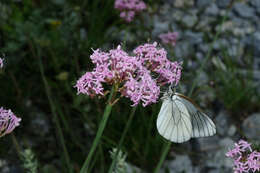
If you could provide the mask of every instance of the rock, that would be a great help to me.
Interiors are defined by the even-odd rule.
[[[190,7],[194,5],[194,0],[175,0],[174,3],[174,7],[181,8],[185,7],[186,6]]]
[[[202,85],[200,86],[205,85],[209,82],[209,78],[206,72],[202,71],[198,74],[197,79],[199,82],[200,80],[200,84],[198,85]]]
[[[224,38],[216,40],[213,44],[213,49],[216,50],[223,50],[223,49],[228,47],[229,46],[229,42],[225,39]]]
[[[215,22],[216,18],[215,17],[203,16],[202,16],[199,21],[195,28],[197,30],[199,30],[205,32],[209,32],[211,31],[211,27],[210,27],[213,22]]]
[[[251,18],[255,16],[255,12],[253,8],[250,7],[244,3],[236,3],[233,5],[233,9],[240,17],[247,18]]]
[[[180,10],[175,10],[172,15],[173,19],[175,19],[177,21],[181,21],[184,15],[184,12]]]
[[[220,169],[224,167],[230,169],[230,172],[232,172],[233,162],[231,159],[226,157],[225,155],[229,150],[231,148],[234,146],[234,142],[232,139],[228,138],[223,138],[225,139],[219,139],[221,140],[217,142],[218,144],[218,148],[220,149],[217,149],[207,152],[208,154],[208,158],[211,158],[205,160],[205,164],[207,167]]]
[[[235,125],[232,124],[229,128],[227,134],[232,137],[233,136],[235,135],[237,129]]]
[[[254,57],[254,60],[253,67],[255,71],[258,70],[260,70],[260,57]]]
[[[216,128],[217,130],[217,134],[224,136],[227,132],[229,128],[230,121],[229,114],[228,116],[227,112],[223,111],[221,111],[217,116],[215,119]]]
[[[201,32],[197,32],[197,33],[187,30],[189,31],[187,31],[183,33],[183,38],[186,40],[190,42],[190,44],[198,44],[202,43],[203,39],[203,33]]]
[[[204,8],[213,2],[209,0],[197,0],[196,2],[196,6],[199,8]]]
[[[205,11],[205,14],[209,16],[217,16],[219,14],[219,10],[216,4],[215,3],[211,3],[213,4],[209,4],[211,5],[207,7]]]
[[[167,21],[161,21],[159,17],[160,16],[154,16],[153,18],[154,28],[152,32],[152,35],[156,37],[158,37],[159,34],[166,32],[169,30],[169,22]]]
[[[181,21],[184,26],[190,28],[191,28],[197,23],[198,19],[196,15],[185,15],[182,19]]]
[[[200,138],[196,138],[197,142],[198,142],[199,150],[202,152],[207,152],[217,150],[215,149],[219,148],[219,142],[220,138],[216,135],[213,136]],[[217,130],[218,132],[218,129]]]
[[[42,137],[47,135],[50,130],[50,125],[48,120],[44,114],[40,113],[36,113],[32,118],[31,125],[32,129],[40,129],[42,130],[37,130],[31,131],[34,133],[40,136],[42,136]]]
[[[219,8],[226,8],[231,4],[232,0],[216,0],[216,3]]]
[[[169,169],[170,173],[177,173],[186,172],[188,173],[193,172],[193,168],[192,163],[188,155],[176,155],[175,159],[172,161],[166,161],[166,164],[165,162],[164,167]]]
[[[248,50],[253,51],[254,56],[256,57],[260,57],[260,32],[258,31],[254,33],[254,34],[247,37],[243,38],[242,42],[243,42]]]
[[[244,134],[248,139],[253,140],[259,141],[260,139],[260,113],[255,113],[246,118],[243,122],[242,127]]]
[[[199,44],[198,46],[198,50],[204,53],[204,54],[208,52],[209,50],[209,44]]]
[[[221,26],[221,24],[217,25],[215,29],[216,31],[220,31],[221,33],[230,32],[232,31],[235,25],[233,21],[228,21],[224,22]]]
[[[201,62],[202,62],[205,57],[205,55],[201,52],[196,52],[196,57],[200,63]]]
[[[255,9],[257,14],[260,15],[260,1],[258,0],[251,0],[250,3]]]
[[[183,58],[187,57],[191,55],[193,55],[194,51],[194,46],[193,46],[187,41],[181,41],[179,42],[178,43],[174,48],[174,51],[176,58]],[[190,51],[187,51],[188,50]]]

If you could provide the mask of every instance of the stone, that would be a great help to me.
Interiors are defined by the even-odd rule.
[[[191,160],[188,155],[176,155],[174,160],[170,161],[166,161],[164,165],[164,167],[169,169],[170,173],[174,173],[187,172],[193,172],[193,168]]]
[[[250,140],[254,140],[259,141],[260,139],[260,113],[255,113],[251,115],[244,120],[242,124],[242,129],[246,138]]]
[[[193,55],[194,51],[194,46],[193,46],[187,41],[179,41],[174,48],[174,51],[176,58],[182,58],[189,57],[187,56]],[[188,50],[190,51],[187,51]]]
[[[207,7],[205,11],[205,14],[209,16],[217,16],[219,14],[219,10],[216,4],[215,3],[211,3],[213,4],[209,4],[211,5]]]
[[[216,3],[219,8],[226,8],[231,4],[232,0],[216,0]]]
[[[198,19],[199,18],[195,15],[185,15],[182,19],[181,21],[184,26],[190,28],[191,28],[197,23]]]
[[[173,4],[175,6],[173,7],[181,8],[186,7],[184,6],[190,7],[194,5],[194,0],[175,0]]]
[[[249,1],[251,5],[255,8],[260,8],[260,1],[258,0],[251,0]]]
[[[198,46],[198,50],[204,53],[204,54],[208,52],[209,50],[209,45],[207,44],[199,44]]]
[[[232,170],[233,164],[233,163],[232,159],[226,157],[225,155],[229,150],[230,148],[234,147],[234,142],[232,139],[228,138],[223,138],[225,139],[221,139],[216,143],[218,143],[218,147],[219,149],[212,150],[210,153],[210,151],[206,152],[208,153],[208,159],[205,160],[205,165],[209,167],[214,168],[220,169],[224,167],[224,168],[228,168]]]
[[[194,32],[187,30],[189,31],[184,32],[183,34],[183,38],[188,41],[192,44],[198,44],[202,43],[203,39],[203,33],[201,32]]]
[[[233,9],[240,17],[247,18],[251,18],[255,16],[255,12],[253,8],[250,7],[244,3],[236,3],[233,5]]]
[[[234,136],[237,130],[236,126],[232,124],[229,128],[227,134],[232,137],[233,136]]]
[[[228,47],[229,46],[229,42],[225,39],[224,38],[216,40],[213,44],[213,49],[216,50],[221,50]]]
[[[219,145],[220,137],[219,139],[218,135],[215,135],[210,137],[196,138],[196,139],[198,143],[198,145],[199,151],[206,152],[212,151],[217,149],[218,147],[219,149]],[[218,130],[217,128],[217,134],[218,132],[219,128]]]
[[[207,16],[202,16],[199,21],[195,28],[197,30],[199,30],[205,32],[209,32],[211,31],[211,27],[210,27],[213,22],[215,22],[216,18],[215,17]]]
[[[229,129],[230,119],[228,114],[226,114],[228,113],[224,111],[220,111],[220,112],[215,119],[216,128],[217,130],[217,134],[224,136],[228,130]]]
[[[196,2],[196,6],[199,8],[204,8],[208,6],[208,5],[212,3],[212,1],[210,0],[197,0]]]
[[[184,12],[180,10],[175,10],[172,15],[173,19],[175,19],[177,21],[181,21],[184,15]]]
[[[256,57],[260,57],[260,32],[258,31],[256,32],[252,35],[245,37],[242,39],[242,43],[245,44],[246,48],[251,51],[252,51],[254,56]]]

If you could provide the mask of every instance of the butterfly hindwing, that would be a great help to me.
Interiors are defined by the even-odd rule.
[[[189,112],[191,118],[192,128],[192,137],[202,137],[211,136],[215,134],[216,133],[216,129],[215,125],[211,119],[195,105],[184,96],[178,94],[179,97],[182,101],[186,107]]]

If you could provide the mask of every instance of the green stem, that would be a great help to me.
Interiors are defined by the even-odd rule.
[[[157,165],[155,170],[154,173],[158,173],[167,155],[171,147],[171,142],[168,141],[166,144],[165,143],[162,151],[162,154],[158,164]]]
[[[12,133],[11,132],[11,137],[14,145],[17,153],[20,158],[20,155],[22,151],[18,143],[14,134]]]
[[[65,142],[64,137],[60,124],[56,111],[57,110],[55,105],[51,97],[51,92],[47,81],[44,74],[44,70],[41,59],[39,56],[39,63],[41,75],[42,79],[44,83],[45,89],[46,94],[50,105],[52,114],[54,115],[54,119],[57,130],[58,135],[60,139],[60,140],[64,153],[65,160],[70,173],[74,172],[73,171],[73,170],[70,163],[71,163],[67,148]]]
[[[117,158],[118,155],[122,145],[125,137],[129,128],[133,118],[136,110],[137,108],[137,106],[133,107],[133,108],[129,117],[127,121],[126,127],[125,127],[122,135],[120,139],[119,143],[117,147],[117,152],[116,150],[115,156],[113,160],[111,166],[110,164],[109,172],[107,173],[112,173],[113,169],[114,169]]]
[[[107,123],[107,121],[111,112],[113,104],[111,103],[112,99],[112,95],[113,96],[115,91],[115,87],[113,86],[111,91],[110,94],[107,105],[106,106],[103,116],[101,121],[95,138],[89,153],[80,171],[80,173],[87,173],[87,172],[90,162],[91,159],[100,140],[103,133],[105,127]]]
[[[163,147],[163,151],[160,158],[159,162],[156,167],[154,173],[158,173],[171,147],[171,142],[167,142],[167,144]],[[213,45],[217,39],[221,31],[221,29],[219,30],[218,31],[214,37],[212,44],[211,42],[210,48],[206,56],[206,57],[202,63],[199,69],[198,73],[200,73],[203,69],[209,58],[213,49]],[[194,89],[198,82],[199,81],[195,80],[192,85],[191,89],[188,95],[188,97],[190,97]],[[227,17],[228,16],[224,16],[222,21],[221,26],[222,26],[225,21]]]

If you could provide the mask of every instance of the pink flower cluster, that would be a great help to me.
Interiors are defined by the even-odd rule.
[[[172,45],[173,46],[177,45],[176,44],[177,39],[178,35],[178,32],[167,32],[169,33],[161,34],[160,33],[159,37],[163,43]]]
[[[137,105],[138,103],[142,101],[144,106],[156,102],[160,93],[160,86],[167,84],[173,84],[177,85],[181,76],[181,68],[180,63],[168,61],[165,49],[161,48],[157,48],[157,44],[156,42],[152,44],[145,44],[138,47],[133,51],[134,55],[130,56],[126,51],[122,50],[120,46],[107,52],[100,51],[99,49],[95,50],[90,57],[95,66],[92,72],[86,72],[77,82],[75,86],[77,88],[78,94],[83,93],[91,96],[100,95],[104,95],[104,84],[115,85],[119,86],[119,91],[121,95],[127,97],[134,103],[133,106]]]
[[[235,148],[226,153],[226,156],[231,158],[234,159],[234,173],[243,173],[260,171],[260,152],[254,151],[252,150],[251,146],[247,141],[241,140],[237,143],[235,143]]]
[[[19,122],[21,121],[21,118],[17,118],[14,114],[10,109],[8,110],[6,110],[1,107],[0,110],[0,137],[1,137],[12,132],[13,131],[15,127],[19,126]]]
[[[4,59],[0,58],[0,68],[3,68],[3,60]]]
[[[144,10],[145,8],[146,10],[146,4],[141,0],[115,0],[114,8],[117,9],[121,12],[120,15],[121,18],[128,22],[131,22],[133,19],[136,13]]]

